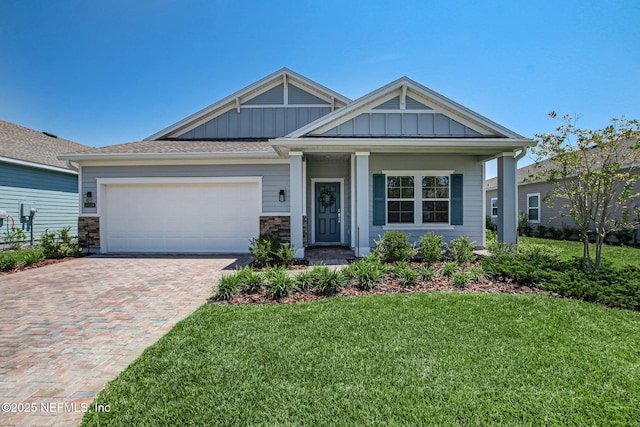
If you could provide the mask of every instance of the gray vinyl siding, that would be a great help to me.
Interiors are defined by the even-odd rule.
[[[463,225],[456,225],[450,230],[441,230],[424,228],[399,230],[409,235],[412,242],[416,242],[420,237],[430,231],[443,236],[446,242],[463,235],[468,237],[470,241],[476,241],[477,246],[481,246],[484,233],[482,203],[484,178],[482,172],[482,165],[478,163],[474,156],[425,154],[397,155],[391,155],[371,154],[370,161],[370,179],[369,216],[370,224],[373,224],[373,174],[382,173],[383,170],[451,170],[457,174],[463,174],[463,200],[464,206]],[[378,240],[385,232],[382,226],[370,225],[370,233],[369,237],[371,247],[375,246],[374,240]]]
[[[364,113],[322,134],[326,136],[342,136],[349,137],[353,136],[368,137],[404,136],[411,137],[477,137],[482,135],[476,131],[440,113],[374,113]]]
[[[285,85],[281,84],[243,103],[243,105],[269,105],[273,104],[280,105],[284,104],[284,86]]]
[[[227,138],[273,138],[283,136],[331,112],[331,107],[297,107],[249,108],[241,108],[240,113],[235,109],[226,112],[179,136],[181,138],[197,139],[208,138],[220,139]]]
[[[381,104],[374,108],[374,110],[393,109],[400,110],[400,96],[397,96]],[[421,110],[431,110],[431,108],[408,96],[407,95],[405,102],[405,108],[408,110],[420,109]]]
[[[90,191],[94,193],[94,201],[97,197],[97,178],[133,178],[156,177],[222,177],[245,176],[262,176],[262,211],[266,213],[290,213],[289,203],[290,197],[289,164],[263,165],[249,164],[247,165],[181,165],[159,166],[86,166],[82,168],[82,193]],[[82,214],[93,214],[97,213],[98,208],[88,208],[82,207]],[[279,189],[285,189],[286,198],[284,202],[278,202]],[[96,200],[97,207],[102,201]]]
[[[34,219],[34,239],[39,240],[42,233],[47,229],[54,231],[70,226],[72,235],[77,235],[78,189],[78,175],[4,163],[0,163],[0,209],[6,211],[8,215],[14,218],[16,228],[22,228],[29,236],[30,232],[25,224],[20,224],[20,204],[24,202],[29,203],[38,210]],[[7,223],[4,223],[0,235],[0,242],[2,242]]]
[[[344,180],[342,211],[342,220],[344,232],[343,239],[343,244],[349,244],[351,237],[351,187],[350,158],[342,159],[338,161],[330,159],[321,159],[310,157],[307,161],[307,204],[306,208],[308,221],[308,232],[311,233],[313,229],[311,223],[315,206],[314,189],[312,183],[312,178],[332,178]],[[309,235],[309,242],[313,242],[311,234]]]
[[[296,85],[288,84],[288,103],[291,105],[318,104],[323,105],[321,104],[329,105],[328,102],[295,86]]]

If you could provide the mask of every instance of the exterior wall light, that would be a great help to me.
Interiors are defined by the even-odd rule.
[[[93,196],[91,191],[90,191],[86,193],[84,201],[84,207],[88,207],[89,208],[97,206],[93,200]]]
[[[285,202],[285,191],[286,190],[283,189],[279,190],[279,202]]]

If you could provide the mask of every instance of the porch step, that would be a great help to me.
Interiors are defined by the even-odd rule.
[[[307,259],[310,266],[317,265],[344,265],[348,264],[348,259],[356,258],[353,251],[347,247],[343,246],[317,246],[315,247],[307,247],[305,251],[305,258]]]

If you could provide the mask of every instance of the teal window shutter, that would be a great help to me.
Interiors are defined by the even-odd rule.
[[[386,176],[383,174],[373,174],[373,225],[386,225]]]
[[[451,174],[450,178],[451,180],[450,196],[451,224],[454,225],[463,225],[463,174]]]

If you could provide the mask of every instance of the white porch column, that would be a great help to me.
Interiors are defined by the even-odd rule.
[[[356,179],[356,256],[365,257],[370,254],[369,235],[369,216],[370,204],[369,200],[370,196],[369,185],[370,180],[369,173],[369,152],[355,152]]]
[[[497,160],[497,167],[498,187],[497,191],[498,205],[498,240],[508,244],[517,244],[517,238],[518,217],[517,178],[517,161],[514,157],[514,153],[503,153]]]
[[[289,152],[290,162],[290,227],[291,245],[297,248],[294,258],[304,258],[305,254],[303,236],[303,183],[304,176],[303,171],[303,152]]]

